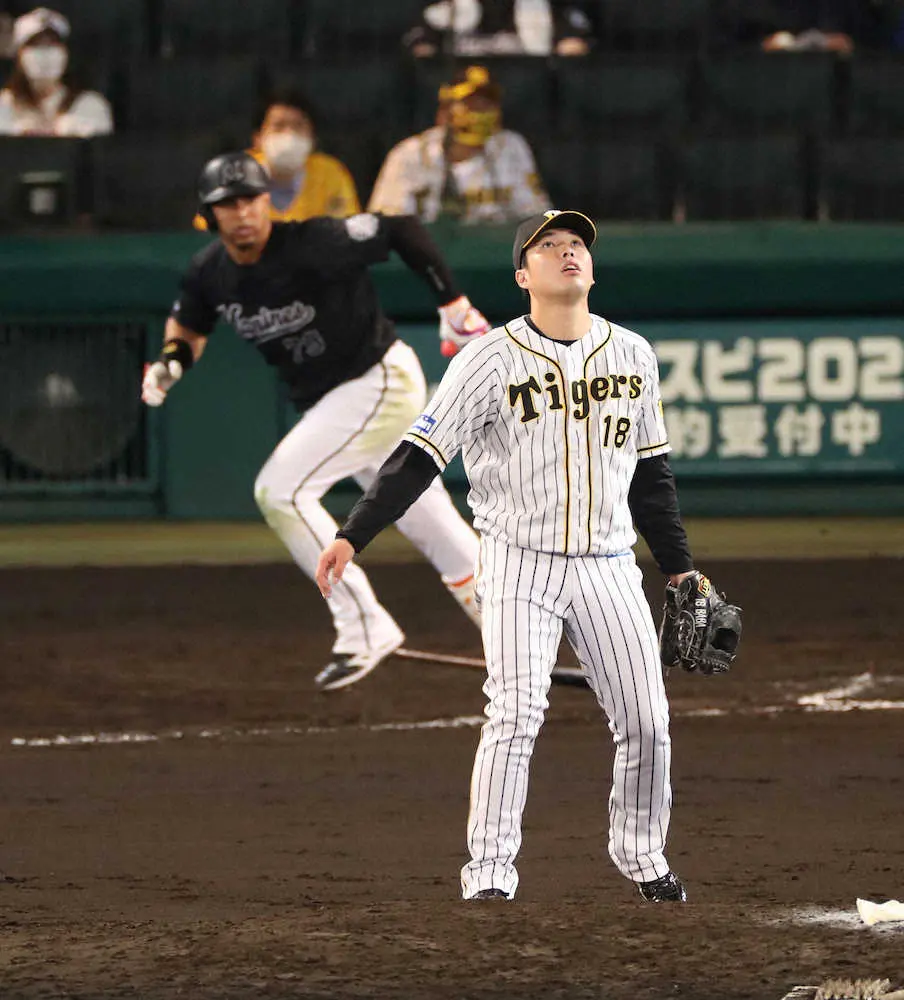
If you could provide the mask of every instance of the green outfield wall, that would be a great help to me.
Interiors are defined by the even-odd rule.
[[[593,310],[637,330],[653,341],[660,359],[664,403],[685,510],[697,514],[830,513],[900,513],[904,504],[904,226],[789,224],[604,227],[595,252],[597,283],[591,298]],[[0,520],[130,516],[225,519],[256,517],[251,490],[256,471],[294,419],[270,372],[252,349],[224,327],[216,331],[203,361],[174,392],[161,412],[132,415],[150,456],[141,481],[119,476],[114,484],[90,476],[81,482],[0,479]],[[147,358],[156,354],[163,320],[176,293],[179,275],[192,252],[206,241],[199,234],[164,235],[8,239],[0,242],[0,359],[6,367],[20,363],[33,325],[58,323],[82,337],[80,324],[96,321],[145,324]],[[524,303],[510,276],[510,230],[434,229],[467,294],[497,323],[523,312]],[[438,351],[433,305],[425,287],[395,260],[375,269],[384,304],[399,323],[400,334],[416,347],[431,381],[440,379],[445,363]],[[14,448],[21,420],[0,422],[0,447]],[[449,484],[461,494],[465,483],[458,463],[449,470]],[[352,493],[339,487],[331,505],[345,509]],[[90,328],[84,346],[90,357]]]

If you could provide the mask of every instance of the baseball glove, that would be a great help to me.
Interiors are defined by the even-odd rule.
[[[666,668],[680,666],[688,672],[699,671],[705,675],[724,673],[729,670],[736,655],[742,629],[741,608],[726,602],[724,594],[719,594],[705,575],[696,571],[676,585],[666,585],[665,603],[659,634],[661,661]]]

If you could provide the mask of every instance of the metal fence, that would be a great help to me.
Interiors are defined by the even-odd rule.
[[[0,497],[70,492],[103,495],[153,491],[157,485],[156,449],[139,396],[147,332],[144,324],[133,323],[21,321],[0,323]]]

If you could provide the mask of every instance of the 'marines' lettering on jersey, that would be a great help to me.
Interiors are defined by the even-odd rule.
[[[297,332],[312,323],[316,315],[316,307],[297,300],[285,306],[274,308],[260,307],[256,313],[244,315],[242,303],[220,304],[217,309],[224,321],[230,324],[242,338],[257,343],[263,343]]]
[[[639,375],[610,374],[589,379],[581,379],[570,382],[570,397],[574,407],[571,412],[576,420],[586,420],[589,416],[591,402],[602,403],[609,399],[618,400],[624,397],[633,400],[640,396],[643,386],[643,378]],[[544,377],[546,385],[542,387],[533,375],[524,383],[510,384],[508,388],[509,405],[521,411],[520,422],[526,423],[539,418],[540,412],[535,401],[535,395],[546,408],[551,411],[563,409],[562,394],[558,376],[550,370]],[[547,402],[543,403],[544,389]]]
[[[297,300],[288,305],[277,308],[262,307],[252,314],[244,315],[242,303],[220,304],[216,309],[225,321],[233,326],[242,338],[259,346],[278,340],[282,348],[291,354],[294,363],[300,366],[309,358],[321,357],[326,350],[326,343],[321,333],[310,325],[316,317],[316,310],[313,306]]]

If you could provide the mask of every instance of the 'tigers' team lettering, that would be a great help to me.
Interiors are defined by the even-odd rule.
[[[575,406],[571,413],[576,420],[586,420],[590,413],[590,402],[603,403],[609,399],[618,400],[625,396],[632,401],[640,396],[643,386],[643,377],[636,374],[629,375],[612,374],[589,379],[584,378],[570,382],[570,397]],[[521,423],[526,423],[539,418],[540,413],[534,403],[534,395],[542,396],[544,389],[548,399],[547,409],[555,411],[562,410],[564,406],[562,398],[562,378],[550,370],[544,376],[545,384],[542,388],[536,377],[531,376],[526,382],[508,385],[508,400],[513,408],[522,407]]]

